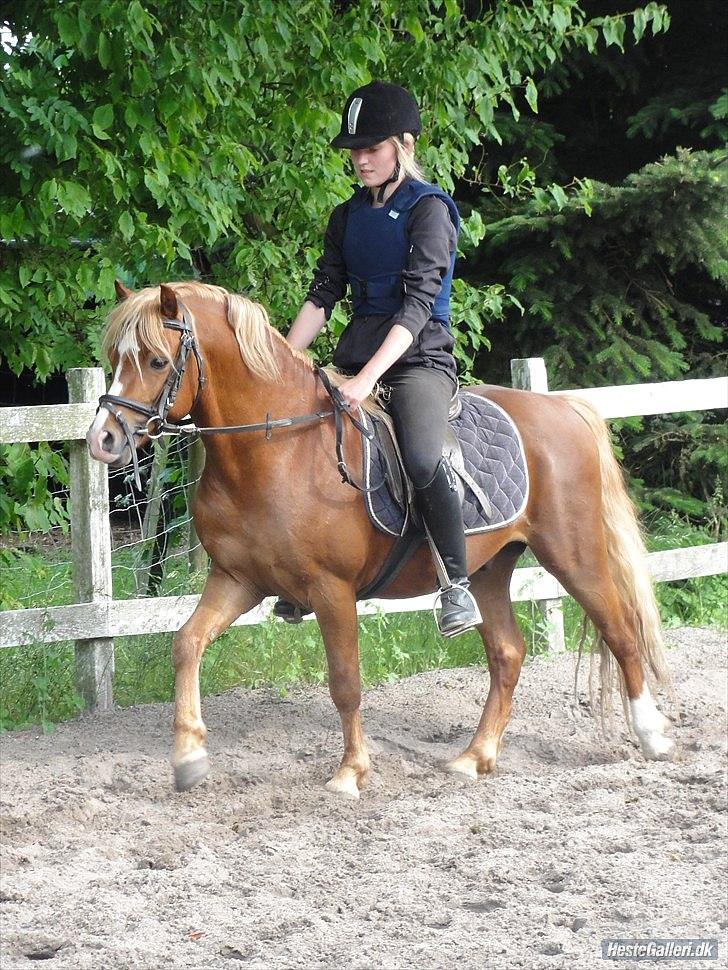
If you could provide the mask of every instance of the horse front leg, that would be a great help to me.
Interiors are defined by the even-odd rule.
[[[475,779],[494,770],[511,712],[513,694],[526,652],[526,645],[512,610],[509,590],[511,577],[523,547],[509,545],[496,554],[491,561],[471,578],[471,589],[485,622],[478,627],[487,655],[490,685],[485,705],[475,736],[465,751],[446,766],[449,771]]]
[[[354,591],[350,587],[333,581],[317,594],[312,594],[311,600],[322,634],[327,656],[330,693],[341,719],[344,743],[344,752],[338,769],[326,785],[327,791],[353,798],[359,798],[359,792],[366,784],[370,763],[362,728],[360,714],[361,690],[358,641],[358,621]]]
[[[188,790],[205,778],[209,772],[209,762],[205,745],[207,731],[201,716],[199,673],[202,657],[207,646],[230,626],[236,618],[259,604],[263,597],[256,589],[242,584],[213,564],[200,600],[193,614],[174,636],[172,653],[175,670],[175,700],[173,764],[176,790],[181,791]]]

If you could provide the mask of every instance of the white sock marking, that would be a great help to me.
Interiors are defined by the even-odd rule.
[[[652,759],[659,759],[671,754],[675,747],[674,742],[664,734],[670,723],[660,712],[656,706],[646,683],[639,698],[630,700],[630,704],[633,724],[642,746],[645,756]]]

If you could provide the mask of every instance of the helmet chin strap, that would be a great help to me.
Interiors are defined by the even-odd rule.
[[[378,190],[375,195],[375,201],[382,204],[383,200],[384,191],[389,184],[396,182],[399,178],[401,169],[399,160],[397,160],[392,175],[378,186],[374,187]]]

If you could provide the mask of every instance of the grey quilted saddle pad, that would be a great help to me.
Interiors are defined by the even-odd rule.
[[[490,514],[488,518],[466,482],[464,483],[463,518],[466,534],[477,534],[504,527],[521,515],[528,501],[529,479],[520,435],[514,423],[504,410],[489,399],[467,392],[461,392],[462,411],[451,423],[462,449],[465,470],[491,502]],[[409,523],[409,512],[399,507],[386,484],[364,495],[369,517],[378,529],[392,535],[401,535]],[[385,475],[384,462],[378,449],[370,447],[364,438],[364,484],[370,487],[380,482]]]

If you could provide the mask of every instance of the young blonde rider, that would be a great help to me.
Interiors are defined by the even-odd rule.
[[[440,188],[425,181],[414,157],[414,142],[421,128],[418,106],[410,93],[398,85],[376,81],[354,90],[344,106],[341,129],[331,146],[348,149],[360,185],[349,200],[333,209],[326,232],[323,251],[306,298],[286,338],[294,348],[305,350],[325,325],[335,305],[350,287],[354,313],[336,347],[332,362],[349,377],[338,388],[350,409],[358,407],[378,382],[389,388],[389,405],[406,469],[414,487],[418,508],[449,579],[441,584],[439,624],[442,634],[450,637],[471,628],[482,620],[468,587],[462,514],[454,479],[442,453],[450,403],[457,386],[453,335],[449,327],[449,301],[459,225],[456,203]]]

